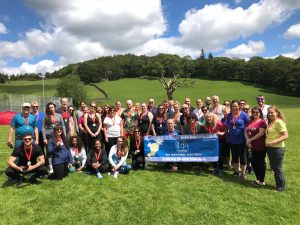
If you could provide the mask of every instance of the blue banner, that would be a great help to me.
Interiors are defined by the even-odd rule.
[[[218,161],[219,153],[219,147],[218,136],[215,134],[199,134],[195,135],[182,135],[172,136],[168,135],[164,136],[144,136],[144,152],[146,161],[157,162],[214,162]]]

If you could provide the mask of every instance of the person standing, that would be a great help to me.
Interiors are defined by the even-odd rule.
[[[269,109],[270,105],[265,104],[265,97],[262,95],[258,95],[256,99],[257,103],[257,107],[261,109],[263,114],[263,117],[266,122],[268,122],[267,113],[268,115],[268,107]]]
[[[68,102],[68,98],[64,97],[63,97],[60,102],[61,103],[61,107],[56,110],[56,113],[61,114],[61,115],[63,119],[66,133],[66,137],[69,138],[70,134],[70,126],[69,128],[70,115],[68,111],[68,107],[69,103]]]
[[[30,110],[31,104],[29,103],[24,103],[20,106],[22,107],[22,111],[14,116],[11,122],[8,138],[7,145],[11,148],[13,148],[12,141],[12,137],[15,132],[15,146],[21,146],[24,134],[30,133],[34,136],[35,144],[39,145],[39,134],[36,120],[36,116],[30,114]]]
[[[288,137],[288,132],[286,127],[286,123],[284,121],[284,116],[282,112],[275,106],[268,107],[267,119],[268,117],[268,125],[266,135],[266,142],[267,154],[270,161],[270,165],[275,177],[276,184],[275,191],[283,191],[286,189],[286,185],[285,178],[283,173],[282,166],[284,158],[285,150],[285,141]]]
[[[219,104],[219,97],[216,95],[215,94],[212,98],[213,100],[213,104],[209,111],[212,113],[213,113],[221,120],[224,116],[222,111],[224,107],[223,105]]]
[[[75,109],[74,106],[70,105],[68,108],[68,112],[70,116],[69,119],[70,136],[77,136],[79,132],[78,123],[75,113]]]
[[[147,108],[149,112],[150,112],[155,116],[158,111],[157,107],[155,107],[154,103],[154,99],[152,98],[150,98],[148,102],[148,104]]]
[[[8,167],[5,172],[7,176],[17,180],[16,186],[21,187],[23,183],[24,179],[24,175],[30,175],[30,184],[37,184],[37,180],[35,179],[48,174],[46,167],[44,166],[45,162],[44,154],[38,145],[32,143],[33,138],[32,133],[28,133],[23,135],[22,141],[23,141],[21,145],[15,147],[8,161]]]
[[[39,103],[35,100],[31,102],[31,114],[34,115],[35,115],[36,119],[35,119],[37,124],[39,140],[39,145],[42,151],[44,152],[44,146],[43,137],[42,133],[43,119],[45,115],[44,112],[39,111]]]
[[[238,176],[240,175],[241,179],[245,180],[246,178],[246,170],[247,164],[246,153],[246,149],[245,147],[246,141],[244,133],[247,123],[248,125],[249,119],[248,115],[244,112],[240,110],[239,105],[237,100],[233,100],[231,103],[231,112],[228,114],[227,119],[228,130],[227,135],[229,145],[231,150],[232,155],[232,159],[234,170],[233,176]],[[240,163],[241,171],[241,175],[239,173],[239,161]]]
[[[203,116],[203,113],[201,109],[203,105],[203,102],[201,98],[198,98],[196,101],[196,107],[193,112],[197,117],[197,120],[200,121],[202,116]]]
[[[90,109],[89,113],[84,114],[84,125],[85,129],[87,132],[87,153],[88,153],[93,149],[95,140],[101,140],[101,135],[102,121],[100,116],[97,112],[96,114],[96,107],[97,107],[95,102],[91,102],[90,107]]]
[[[164,135],[164,134],[167,130],[167,117],[165,111],[164,113],[164,109],[163,105],[159,105],[158,107],[158,111],[156,115],[154,116],[152,124],[152,131],[154,136],[159,136]]]
[[[146,136],[149,135],[151,129],[153,117],[153,114],[147,110],[147,108],[146,103],[142,103],[141,107],[142,109],[140,114],[139,115],[138,120],[138,124],[139,130],[142,136]]]

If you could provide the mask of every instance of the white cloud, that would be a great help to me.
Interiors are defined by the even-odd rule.
[[[9,74],[15,74],[34,73],[39,73],[52,72],[60,68],[61,67],[54,64],[56,63],[51,60],[43,60],[35,64],[31,64],[27,62],[22,63],[19,67],[1,67],[0,69],[0,73]]]
[[[5,25],[4,24],[0,22],[0,34],[6,34],[7,33],[7,29]]]
[[[225,56],[233,58],[235,57],[240,58],[249,58],[253,56],[256,56],[265,51],[265,45],[263,41],[256,41],[258,42],[253,41],[249,41],[248,44],[242,44],[235,47],[231,49],[226,49],[224,53],[224,57]]]
[[[300,47],[298,47],[294,52],[291,52],[280,54],[287,57],[295,58],[293,59],[300,58]]]
[[[300,38],[300,23],[296,24],[295,24],[289,27],[287,31],[285,32],[283,36],[288,39],[299,38]]]
[[[258,3],[254,3],[246,9],[240,7],[232,8],[227,4],[221,4],[207,5],[203,8],[198,10],[194,9],[188,11],[185,15],[185,19],[179,24],[179,31],[181,36],[176,43],[184,47],[197,50],[203,48],[207,50],[220,50],[231,41],[241,38],[246,38],[254,34],[259,34],[264,32],[269,25],[282,22],[290,16],[293,2],[285,2],[277,0],[263,0]]]

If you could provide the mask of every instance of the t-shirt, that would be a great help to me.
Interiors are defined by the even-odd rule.
[[[282,135],[282,133],[287,131],[286,125],[284,121],[280,119],[276,119],[276,120],[273,124],[269,124],[267,128],[266,137],[266,143],[267,143],[274,140],[278,138]],[[285,145],[284,141],[281,142],[276,144],[271,147],[285,147]]]
[[[17,139],[21,139],[24,135],[29,133],[33,134],[34,132],[34,128],[37,127],[36,118],[36,116],[31,114],[29,114],[25,119],[22,115],[22,113],[17,113],[13,118],[11,122],[11,126],[15,129],[15,138]]]
[[[260,120],[255,122],[252,119],[248,124],[246,130],[247,133],[249,138],[251,138],[258,134],[260,128],[266,129],[267,128],[267,124],[266,124],[265,120],[261,119]],[[258,139],[251,142],[252,147],[253,147],[252,149],[256,151],[260,151],[265,149],[265,143],[266,135],[264,135]]]
[[[134,123],[138,118],[138,112],[137,114],[134,110],[130,110],[130,111],[127,109],[122,112],[121,117],[124,121],[123,125],[124,131],[128,132],[132,132],[133,131],[135,127],[135,123]]]
[[[241,144],[245,143],[246,140],[245,139],[244,132],[245,128],[249,121],[249,119],[248,115],[244,112],[239,112],[241,113],[237,116],[239,117],[233,117],[232,113],[230,112],[228,115],[227,119],[228,129],[227,138],[228,136],[228,143],[235,144]]]
[[[43,123],[43,119],[45,115],[44,116],[44,112],[38,112],[38,114],[36,114],[30,113],[36,117],[36,124],[37,122],[38,131],[41,132],[42,130]]]
[[[213,113],[218,116],[219,119],[222,119],[224,117],[223,110],[223,109],[225,106],[218,104],[218,105],[217,107],[213,106],[208,110],[212,113]]]
[[[16,157],[19,159],[17,163],[18,166],[27,166],[27,162],[30,161],[31,163],[31,165],[35,165],[37,162],[37,158],[42,155],[44,154],[40,147],[38,145],[32,144],[32,151],[31,155],[30,160],[28,160],[24,149],[24,144],[23,144],[20,146],[15,147],[11,155],[11,156]],[[29,155],[30,151],[28,150],[26,150],[29,157]]]
[[[106,127],[107,125],[107,137],[118,137],[120,136],[121,126],[121,121],[122,121],[121,117],[116,114],[113,118],[107,117],[106,116],[103,122]]]

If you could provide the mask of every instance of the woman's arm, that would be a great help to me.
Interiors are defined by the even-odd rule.
[[[287,139],[288,137],[288,131],[283,131],[285,132],[282,132],[280,137],[274,140],[269,142],[270,143],[266,143],[266,146],[271,147],[274,145],[279,143]]]

